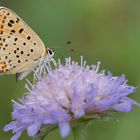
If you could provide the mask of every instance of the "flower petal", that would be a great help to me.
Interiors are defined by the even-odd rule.
[[[14,136],[11,136],[13,137],[9,140],[18,140],[18,139],[20,136],[23,130],[20,130],[16,132]]]
[[[16,129],[16,125],[15,121],[12,122],[6,125],[3,129],[5,132],[7,131]]]
[[[62,122],[64,123],[59,123],[59,127],[61,136],[64,138],[69,134],[71,130],[69,122]]]
[[[132,105],[131,103],[127,102],[123,102],[118,104],[117,104],[113,106],[113,110],[114,109],[121,112],[131,112],[133,110]]]
[[[40,124],[35,123],[33,124],[27,128],[28,134],[30,136],[35,136],[39,130],[40,128]]]

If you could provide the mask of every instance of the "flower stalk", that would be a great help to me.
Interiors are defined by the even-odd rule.
[[[74,140],[83,140],[81,135],[82,135],[80,126],[77,125],[72,128],[72,129]]]

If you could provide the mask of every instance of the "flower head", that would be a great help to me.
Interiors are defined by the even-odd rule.
[[[99,116],[105,112],[114,110],[112,111],[128,112],[132,111],[132,104],[140,105],[139,104],[127,96],[135,91],[135,87],[128,85],[124,75],[119,76],[121,77],[113,76],[109,71],[106,76],[104,71],[99,72],[99,68],[100,62],[96,65],[88,66],[81,56],[81,64],[76,63],[78,62],[71,61],[71,57],[66,59],[66,63],[64,66],[59,60],[57,66],[58,67],[53,70],[47,66],[47,74],[43,77],[37,73],[36,78],[38,82],[34,85],[28,83],[29,94],[26,95],[26,97],[21,99],[19,103],[13,101],[14,103],[12,116],[13,120],[10,124],[6,125],[4,129],[6,131],[12,130],[16,133],[12,138],[12,140],[17,140],[21,134],[23,130],[27,130],[29,136],[37,136],[41,130],[42,126],[58,126],[62,137],[66,137],[70,132],[74,122],[82,118],[88,118],[92,119],[97,115]]]

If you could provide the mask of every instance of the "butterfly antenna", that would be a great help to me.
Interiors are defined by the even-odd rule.
[[[55,49],[62,48],[69,47],[69,46],[71,43],[71,41],[68,41],[62,44],[62,45],[51,47],[51,48],[55,50]],[[70,53],[71,52],[74,52],[74,49],[73,48],[69,48]],[[47,35],[47,33],[44,33],[45,37]],[[46,38],[45,39],[45,41],[47,41]]]
[[[71,41],[69,41],[59,46],[55,46],[51,48],[55,50],[56,49],[63,48],[67,48],[65,47],[69,48],[69,51],[72,52],[74,51],[74,49],[70,47]]]

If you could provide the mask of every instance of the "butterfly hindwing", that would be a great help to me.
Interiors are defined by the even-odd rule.
[[[5,39],[6,41],[2,43],[2,46],[0,46],[0,72],[3,73],[13,74],[19,72],[26,71],[32,68],[37,62],[39,56],[38,51],[36,48],[32,47],[32,43],[30,42],[27,43],[26,46],[22,45],[15,45],[18,44],[18,41],[21,43],[19,44],[24,44],[25,40],[22,38],[20,38],[16,43],[14,42],[15,35],[13,35],[9,37],[11,38],[7,38],[1,37],[1,39]]]

